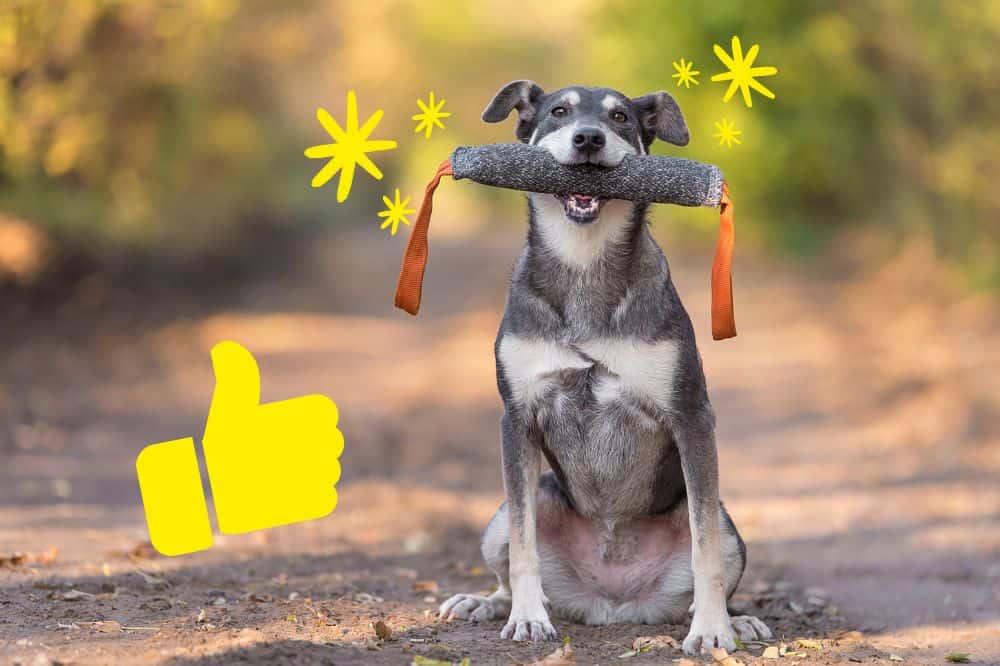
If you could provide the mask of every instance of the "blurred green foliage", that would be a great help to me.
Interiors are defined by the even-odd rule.
[[[495,0],[458,3],[193,0],[149,1],[87,0],[0,3],[0,209],[45,227],[65,242],[116,250],[144,247],[163,254],[196,254],[221,245],[248,222],[291,223],[316,220],[375,221],[380,195],[404,182],[413,194],[455,143],[513,140],[511,126],[483,126],[478,113],[496,89],[511,78],[532,78],[548,90],[574,83],[612,86],[634,95],[667,88],[677,97],[692,130],[690,147],[656,149],[718,164],[726,171],[738,208],[740,230],[770,245],[802,253],[819,250],[833,233],[845,228],[870,230],[896,240],[923,233],[977,285],[1000,285],[1000,156],[1000,3],[988,1],[746,2],[554,0],[517,6]],[[377,136],[400,140],[400,150],[378,155],[387,181],[359,180],[349,202],[338,207],[330,187],[314,192],[307,183],[321,164],[302,157],[304,147],[326,141],[313,113],[321,105],[340,118],[347,89],[358,89],[362,118],[378,107],[387,110]],[[725,84],[709,82],[723,67],[711,51],[715,42],[728,49],[732,34],[761,47],[758,64],[778,66],[779,74],[765,82],[778,96],[773,102],[757,96],[751,110],[737,96],[723,104]],[[416,99],[431,90],[448,100],[449,128],[426,141],[412,134]],[[672,61],[693,59],[701,83],[689,90],[674,86]],[[731,149],[717,146],[714,123],[724,117],[735,122],[744,143]],[[656,214],[713,229],[703,210]],[[494,213],[516,204],[514,197],[479,191]]]

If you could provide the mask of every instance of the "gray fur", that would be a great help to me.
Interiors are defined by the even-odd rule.
[[[545,605],[562,616],[593,623],[677,621],[694,599],[694,618],[683,649],[688,652],[708,651],[716,645],[734,650],[734,630],[745,640],[771,635],[756,618],[729,618],[725,602],[737,585],[746,561],[745,546],[719,500],[714,418],[691,322],[672,283],[668,263],[649,232],[646,220],[647,203],[616,203],[587,218],[573,218],[555,196],[530,191],[528,240],[514,267],[506,307],[496,341],[497,383],[504,406],[501,428],[503,473],[507,498],[483,535],[483,555],[498,577],[498,591],[489,597],[457,595],[441,606],[441,616],[484,620],[510,613],[501,635],[518,641],[555,636]],[[602,88],[572,87],[530,101],[532,120],[519,123],[518,134],[560,156],[556,179],[564,177],[563,165],[581,161],[571,148],[544,141],[567,127],[586,126],[613,132],[637,154],[645,153],[659,119],[642,118],[641,108],[620,93]],[[490,180],[514,178],[508,173],[531,168],[525,152],[488,149],[483,160],[508,154],[513,164],[490,163]],[[552,472],[539,475],[539,457],[547,460]],[[603,163],[601,152],[585,156],[591,163]],[[572,185],[591,194],[589,179]],[[572,106],[571,113],[550,113],[555,106]],[[617,108],[626,118],[607,124]]]

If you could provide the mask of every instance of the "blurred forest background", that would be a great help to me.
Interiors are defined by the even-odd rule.
[[[512,140],[511,127],[482,125],[478,115],[494,91],[509,79],[532,78],[548,90],[574,83],[607,85],[635,95],[666,88],[676,95],[692,130],[692,143],[678,154],[716,163],[726,172],[739,207],[740,239],[805,258],[831,250],[831,238],[872,262],[882,261],[914,237],[932,241],[933,252],[972,290],[1000,286],[1000,147],[1000,4],[987,0],[962,2],[896,1],[874,2],[613,2],[556,0],[520,7],[513,18],[507,2],[439,3],[230,0],[40,1],[0,3],[0,280],[21,286],[67,279],[65,265],[113,269],[124,262],[178,271],[222,257],[232,260],[234,243],[262,230],[272,233],[316,225],[369,224],[376,234],[381,195],[399,186],[417,202],[422,183],[455,144]],[[379,183],[361,174],[349,201],[337,206],[332,187],[312,191],[308,181],[323,163],[303,158],[304,147],[328,141],[314,115],[320,105],[342,118],[346,90],[358,90],[361,117],[386,109],[376,137],[398,139],[400,149],[375,155],[387,178]],[[746,109],[738,97],[723,105],[725,85],[708,79],[724,69],[712,53],[713,42],[728,48],[732,34],[762,46],[757,64],[776,65],[780,75],[765,81],[778,95]],[[475,188],[441,198],[445,218],[461,213],[466,227],[521,209],[518,196]],[[412,132],[415,101],[431,90],[447,100],[448,127],[427,141]],[[712,235],[715,223],[705,213],[669,211],[685,230]],[[672,61],[694,60],[701,84],[688,90],[674,86]],[[741,145],[726,150],[711,136],[723,116],[743,131]]]
[[[970,652],[975,663],[1000,663],[1000,219],[1000,1],[993,0],[570,1],[393,2],[386,0],[0,0],[0,663],[405,663],[414,653],[478,665],[534,662],[554,647],[501,643],[498,625],[437,624],[431,611],[452,593],[486,590],[493,583],[479,556],[479,534],[503,497],[497,438],[499,411],[492,349],[510,267],[524,239],[524,195],[465,183],[445,183],[437,196],[423,308],[415,319],[391,307],[407,226],[391,237],[376,214],[397,186],[415,209],[427,179],[455,145],[513,141],[513,120],[489,126],[479,119],[487,100],[509,80],[532,78],[549,91],[570,84],[606,85],[636,96],[663,89],[673,92],[691,127],[691,145],[655,149],[717,164],[726,174],[736,206],[735,300],[740,336],[717,345],[708,340],[708,275],[719,217],[711,211],[655,206],[653,227],[695,326],[718,420],[722,493],[752,555],[738,600],[783,637],[823,639],[810,664],[883,663],[897,653],[909,664],[941,664],[950,651]],[[202,433],[214,383],[208,352],[226,339],[244,343],[260,362],[264,401],[318,392],[336,399],[346,440],[337,511],[330,518],[218,541],[214,550],[179,558],[158,558],[149,547],[133,461],[146,444]],[[331,141],[315,116],[319,106],[343,122],[348,90],[356,90],[360,119],[386,111],[372,138],[397,140],[398,149],[372,154],[385,179],[358,172],[348,201],[336,203],[336,179],[316,190],[309,183],[324,162],[304,157],[306,147]],[[780,73],[763,81],[778,98],[724,101],[713,43],[729,50],[733,34]],[[586,627],[564,622],[583,663],[612,663],[642,631],[684,636],[687,627]],[[432,90],[452,115],[426,140],[411,117]],[[698,86],[678,88],[672,64],[684,57],[701,72]],[[742,131],[740,146],[719,147],[715,124],[725,117]],[[392,628],[394,640],[372,644],[376,616]],[[635,657],[631,663],[665,663],[661,653]]]

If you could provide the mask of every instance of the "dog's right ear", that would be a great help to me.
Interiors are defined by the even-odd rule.
[[[485,122],[494,123],[500,122],[507,118],[511,111],[516,108],[518,112],[518,122],[515,132],[516,136],[523,142],[527,142],[530,136],[530,126],[535,116],[538,103],[544,95],[542,88],[532,81],[526,80],[518,80],[507,84],[495,95],[482,114],[482,118]]]

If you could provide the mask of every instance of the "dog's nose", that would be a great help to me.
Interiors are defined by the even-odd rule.
[[[581,152],[588,154],[595,153],[605,146],[606,140],[604,132],[597,128],[581,128],[574,133],[572,140],[574,147]]]

